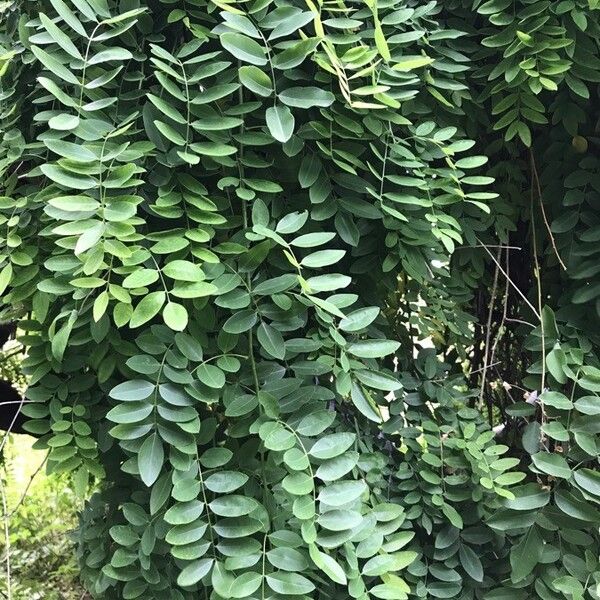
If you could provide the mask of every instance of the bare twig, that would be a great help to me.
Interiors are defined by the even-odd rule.
[[[536,309],[518,287],[512,280],[508,274],[502,267],[490,251],[487,246],[482,243],[481,240],[478,240],[482,246],[498,267],[499,271],[503,274],[515,290],[527,305],[532,311],[539,321],[540,318],[541,320],[541,316]]]
[[[49,451],[46,454],[46,455],[39,465],[35,471],[30,477],[28,482],[21,496],[16,505],[13,509],[8,515],[9,520],[14,515],[24,502],[27,496],[28,491],[35,478],[47,462]]]
[[[498,344],[503,335],[503,329],[507,318],[509,294],[509,283],[507,278],[505,285],[502,317],[497,329],[490,357],[490,362],[494,363],[496,351]],[[506,270],[510,275],[510,253],[507,249],[506,256]]]
[[[531,147],[529,150],[532,175],[536,188],[539,203],[544,222],[555,254],[563,270],[568,270],[560,255],[557,248],[554,236],[553,236],[550,225],[547,218],[542,198],[542,191],[537,169],[534,155]],[[533,195],[533,184],[532,186],[532,197]]]
[[[25,399],[26,398],[22,397],[18,408],[15,412],[15,414],[5,434],[0,442],[0,454],[1,454],[8,440],[10,434],[16,422],[21,411],[22,407],[25,403]]]
[[[501,256],[502,249],[499,247],[497,254],[492,290],[491,290],[486,328],[486,332],[484,345],[483,368],[482,372],[479,399],[480,406],[483,402],[488,366],[489,350],[489,346],[491,334],[492,322],[495,300],[498,282],[499,270],[500,265],[499,260]],[[490,422],[490,427],[492,424],[492,411],[488,405],[488,419]]]
[[[536,325],[524,320],[515,318],[508,318],[508,317],[504,320],[508,323],[515,323],[525,325],[535,329]]]
[[[477,244],[475,245],[469,245],[457,246],[456,249],[462,249],[469,248],[469,249],[482,247],[493,248],[497,248],[511,250],[522,250],[522,247],[509,245],[493,244],[483,245],[485,244]]]
[[[8,401],[0,402],[0,406],[8,405],[13,404],[25,404],[30,403],[33,401],[21,400],[16,400],[12,401]]]
[[[474,375],[479,373],[483,371],[486,367],[482,367],[480,368],[469,372],[469,375]],[[498,365],[501,364],[501,360],[493,363],[490,362],[487,366],[487,370]],[[441,380],[433,380],[436,381],[446,381],[443,379],[439,379]]]
[[[545,343],[545,337],[544,324],[542,316],[543,298],[542,290],[540,266],[537,254],[537,239],[535,221],[535,217],[533,207],[534,190],[532,185],[531,192],[531,204],[530,208],[533,250],[534,268],[534,275],[537,286],[537,297],[539,314],[541,337],[542,359],[541,391],[545,389],[546,368]],[[542,412],[542,419],[544,418],[543,411]]]

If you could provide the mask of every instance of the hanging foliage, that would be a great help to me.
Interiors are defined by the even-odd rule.
[[[69,474],[83,497],[92,479],[99,486],[80,516],[78,555],[83,579],[94,598],[307,600],[445,598],[499,600],[600,599],[600,478],[598,466],[600,423],[600,315],[598,105],[600,16],[595,0],[287,2],[279,0],[21,0],[2,2],[0,196],[0,280],[4,319],[17,319],[26,357],[28,429],[49,453],[49,471]]]

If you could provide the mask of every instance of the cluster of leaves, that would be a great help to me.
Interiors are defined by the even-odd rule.
[[[580,130],[592,116],[590,87],[597,81],[598,13],[588,0],[491,2],[392,0],[376,3],[197,0],[47,0],[3,4],[2,100],[0,285],[7,315],[18,315],[26,354],[28,428],[48,450],[51,472],[72,472],[79,492],[94,478],[104,482],[81,516],[79,558],[87,588],[98,598],[222,599],[439,598],[599,598],[598,375],[595,340],[571,311],[600,297],[600,286],[583,282],[596,273],[594,161],[554,164],[561,149],[576,155],[587,141]],[[510,248],[496,254],[487,247],[516,241],[531,248],[520,280],[511,279]],[[490,390],[486,377],[497,346],[507,351],[503,393]],[[510,382],[536,391],[527,403],[509,396]],[[534,142],[551,155],[547,174],[541,170]],[[545,213],[546,196],[560,183],[570,192],[555,197]],[[499,278],[507,278],[504,308],[497,292]],[[577,217],[563,217],[563,206],[576,207]],[[435,348],[416,347],[422,338],[431,338]],[[501,423],[507,444],[491,427]],[[558,134],[546,122],[565,124]],[[560,272],[568,246],[567,273]]]

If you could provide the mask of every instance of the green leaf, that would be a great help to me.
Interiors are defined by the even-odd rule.
[[[51,346],[53,356],[56,360],[61,361],[65,352],[72,330],[77,320],[78,312],[74,310],[70,313],[68,318],[52,339]]]
[[[577,411],[583,414],[593,416],[600,415],[600,398],[596,396],[584,396],[575,401],[574,406]]]
[[[334,483],[323,488],[319,494],[318,499],[325,504],[333,507],[337,507],[352,502],[360,497],[367,489],[367,487],[364,481],[343,481]]]
[[[152,413],[154,406],[144,402],[126,402],[115,407],[108,412],[106,416],[111,421],[115,423],[137,423],[142,421]]]
[[[215,142],[202,142],[200,143],[194,143],[190,146],[193,151],[200,155],[205,155],[207,156],[218,157],[228,156],[237,153],[237,147],[226,144]]]
[[[273,85],[269,76],[262,70],[255,66],[242,66],[238,71],[238,75],[241,83],[248,89],[259,96],[268,97],[273,93]]]
[[[219,367],[208,363],[204,363],[199,366],[196,371],[196,375],[200,381],[209,387],[215,389],[222,389],[226,381],[225,375]]]
[[[66,24],[70,26],[73,30],[81,36],[86,37],[87,34],[85,29],[79,20],[67,5],[61,0],[50,0],[50,2],[56,11]]]
[[[303,472],[294,472],[296,473],[289,474],[282,480],[282,488],[289,493],[293,495],[305,497],[313,491],[314,487],[314,483],[311,476]]]
[[[321,514],[318,519],[318,523],[323,527],[331,531],[345,531],[343,530],[353,529],[361,524],[363,518],[360,513],[346,510],[334,510],[330,511],[327,511]]]
[[[340,261],[347,252],[344,250],[321,250],[308,255],[301,261],[301,265],[308,268],[319,268],[332,265]]]
[[[11,281],[13,274],[13,268],[11,263],[7,263],[0,272],[0,296],[4,293]]]
[[[271,564],[278,569],[290,572],[305,572],[309,566],[308,562],[304,554],[299,551],[289,547],[277,547],[279,548],[274,548],[267,552],[266,557]]]
[[[557,489],[554,499],[557,507],[564,513],[570,517],[584,521],[593,522],[597,522],[600,518],[600,511],[595,508],[589,503],[581,499],[574,494],[562,489]]]
[[[109,293],[105,290],[100,293],[100,294],[94,301],[92,314],[94,322],[98,323],[106,313],[109,305],[110,299]]]
[[[124,382],[116,386],[110,391],[109,396],[115,400],[128,402],[144,400],[150,396],[155,390],[155,384],[145,380],[138,379]]]
[[[292,573],[281,572],[269,574],[265,577],[268,585],[274,592],[278,594],[294,596],[308,594],[316,588],[313,583],[305,577],[297,573]]]
[[[240,495],[229,495],[218,497],[209,504],[209,507],[212,512],[220,516],[229,517],[238,517],[246,515],[250,513],[256,509],[258,505],[257,501],[252,498]]]
[[[31,51],[47,70],[54,74],[66,82],[78,86],[80,82],[74,74],[60,62],[57,58],[36,46],[31,46]]]
[[[106,62],[119,61],[124,61],[132,59],[134,57],[129,50],[117,47],[112,47],[112,48],[98,52],[88,60],[87,66],[101,64]]]
[[[122,287],[132,289],[149,286],[159,280],[159,275],[157,271],[153,269],[142,268],[135,271],[129,275],[122,281]]]
[[[232,334],[238,334],[243,333],[254,327],[258,319],[256,312],[253,310],[247,309],[235,313],[223,324],[223,330]]]
[[[505,505],[512,510],[523,511],[529,511],[539,509],[547,505],[550,498],[550,493],[546,490],[541,489],[537,484],[532,483],[511,489],[516,498],[506,501]]]
[[[546,358],[546,365],[551,375],[560,383],[566,383],[567,377],[564,371],[564,367],[566,367],[566,355],[559,347],[555,347],[551,352],[549,352]]]
[[[167,532],[165,539],[167,543],[177,546],[181,546],[198,541],[204,534],[207,528],[207,524],[199,520],[188,524],[175,526]]]
[[[306,58],[309,54],[313,52],[318,45],[320,41],[318,38],[308,38],[286,47],[283,51],[277,53],[273,59],[273,66],[278,69],[283,70],[291,69],[300,65]]]
[[[442,506],[442,511],[452,525],[458,529],[462,529],[464,525],[462,518],[456,509],[451,505],[446,502]]]
[[[311,233],[299,236],[290,241],[290,244],[302,248],[309,248],[325,244],[333,239],[337,235],[332,232],[319,232],[317,233]]]
[[[545,406],[551,406],[558,409],[565,410],[570,410],[574,407],[572,401],[568,399],[565,395],[558,392],[544,391],[539,397],[540,401],[542,401]]]
[[[177,123],[183,124],[187,123],[186,119],[180,111],[169,103],[163,99],[150,93],[146,95],[148,98],[161,113],[163,113]]]
[[[156,480],[161,472],[164,460],[164,450],[162,442],[158,434],[154,433],[145,439],[138,453],[138,465],[140,476],[146,486],[151,486]]]
[[[225,494],[230,493],[238,489],[248,481],[248,475],[239,472],[226,470],[211,474],[205,481],[205,485],[210,491],[221,494]]]
[[[459,556],[461,564],[470,577],[476,581],[483,582],[484,572],[482,564],[476,552],[468,546],[461,544],[459,548]]]
[[[172,525],[181,525],[190,523],[196,520],[202,513],[204,509],[204,504],[198,500],[194,499],[189,501],[177,503],[167,510],[163,517],[166,522]]]
[[[63,113],[50,118],[48,124],[50,128],[55,130],[62,131],[70,131],[76,129],[80,124],[80,119],[77,115],[65,114]]]
[[[279,93],[278,96],[282,103],[288,106],[296,107],[306,109],[316,106],[321,107],[327,107],[334,103],[335,97],[331,92],[312,86],[304,87],[291,87]]]
[[[294,435],[280,423],[272,422],[262,424],[259,430],[259,434],[264,443],[265,447],[271,450],[278,451],[288,450],[294,446],[296,442]]]
[[[203,348],[201,343],[190,335],[183,333],[177,333],[175,336],[175,343],[180,352],[187,358],[192,361],[197,362],[201,361],[203,358]]]
[[[600,473],[587,468],[582,468],[574,471],[573,474],[573,478],[578,487],[583,491],[594,496],[600,497]]]
[[[249,63],[253,65],[262,66],[267,64],[267,60],[264,48],[254,40],[246,36],[239,33],[232,33],[228,32],[221,34],[220,39],[222,46],[236,58],[243,62]]]
[[[44,175],[53,181],[66,188],[81,190],[87,190],[96,187],[97,183],[93,177],[69,171],[57,165],[49,164],[44,164],[39,167]]]
[[[68,35],[63,32],[43,13],[39,13],[39,17],[42,24],[52,39],[64,50],[75,59],[83,61],[83,57]]]
[[[177,579],[177,584],[182,587],[186,587],[191,586],[197,583],[209,573],[214,563],[214,558],[201,558],[190,563],[182,570]]]
[[[435,59],[425,56],[403,56],[399,61],[392,65],[392,69],[398,71],[409,71],[427,66],[433,63]]]
[[[162,313],[165,324],[171,329],[175,331],[183,331],[187,327],[188,321],[188,313],[186,308],[181,304],[174,302],[167,302]]]
[[[393,572],[401,570],[413,562],[417,558],[417,553],[410,551],[402,551],[392,554],[384,554],[376,556],[367,561],[363,567],[362,574],[369,576],[382,576],[389,572]]]
[[[175,128],[170,125],[159,120],[155,120],[154,124],[156,127],[164,137],[173,143],[178,146],[186,146],[186,140]]]
[[[333,458],[343,453],[353,445],[356,439],[355,433],[343,432],[336,433],[330,434],[319,439],[311,448],[309,452],[310,455],[318,459],[328,459]]]
[[[347,577],[341,565],[336,560],[326,553],[319,551],[315,544],[309,544],[309,550],[310,556],[315,565],[321,570],[333,581],[341,585],[347,585]]]
[[[340,321],[339,326],[343,331],[356,332],[361,330],[367,327],[376,319],[379,314],[380,310],[378,307],[368,307],[353,311],[346,315],[346,317]]]
[[[282,334],[276,328],[269,324],[262,322],[257,329],[257,338],[261,346],[268,354],[274,358],[281,360],[285,357],[285,343]]]
[[[275,140],[284,143],[290,139],[294,131],[295,119],[288,107],[282,106],[274,106],[268,108],[266,111],[266,121],[269,131]]]
[[[345,454],[323,462],[318,468],[316,472],[316,477],[326,482],[335,481],[341,478],[347,474],[357,465],[359,458],[359,454],[356,452],[346,452]]]
[[[162,270],[164,275],[177,281],[198,282],[203,281],[205,277],[204,274],[199,266],[185,260],[172,260],[165,265]]]
[[[61,156],[77,162],[98,162],[98,157],[92,151],[83,146],[62,140],[55,140],[49,139],[44,141],[45,145],[52,151]],[[96,207],[100,204],[96,202]]]
[[[146,323],[156,316],[164,305],[166,298],[165,292],[152,292],[144,297],[137,305],[134,310],[130,320],[130,328],[136,328]]]
[[[558,478],[567,479],[571,476],[571,470],[565,458],[555,453],[540,452],[531,456],[534,466],[544,473]]]
[[[261,586],[263,578],[261,574],[254,572],[245,572],[236,578],[233,584],[232,594],[232,598],[248,598]]]
[[[381,358],[390,355],[397,351],[400,346],[399,342],[388,340],[364,340],[352,343],[348,345],[347,350],[349,353],[360,358]]]
[[[289,234],[294,233],[303,227],[308,218],[308,214],[307,210],[302,212],[294,212],[284,216],[278,223],[276,227],[276,232],[283,234]]]
[[[367,392],[357,383],[353,383],[351,389],[351,398],[353,403],[360,413],[364,415],[368,419],[377,423],[382,422],[382,418],[378,407]]]
[[[349,276],[338,274],[325,275],[315,276],[307,279],[306,282],[311,293],[329,292],[332,291],[347,287],[351,284],[352,280]],[[329,310],[328,311],[339,316],[341,311],[337,310]],[[323,304],[319,304],[322,308]],[[344,317],[342,312],[342,318]]]
[[[480,167],[488,162],[488,158],[484,156],[471,156],[473,157],[468,157],[458,160],[455,164],[456,167],[462,169],[469,169],[476,168]]]
[[[538,531],[538,528],[534,525],[527,530],[519,542],[512,549],[510,555],[511,572],[510,575],[512,582],[517,583],[522,580],[530,574],[538,563],[542,555],[544,542]]]
[[[364,369],[354,370],[354,374],[359,381],[365,385],[372,388],[384,391],[396,391],[402,388],[402,384],[397,379],[390,375],[374,371]]]
[[[584,586],[577,579],[571,576],[564,576],[556,578],[552,582],[552,586],[567,595],[571,595],[575,599],[579,600],[579,599],[583,600]]]

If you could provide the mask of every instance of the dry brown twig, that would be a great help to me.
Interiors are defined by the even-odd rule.
[[[486,333],[484,345],[483,367],[481,379],[481,383],[479,397],[479,403],[482,404],[484,395],[488,366],[489,351],[493,313],[493,312],[498,282],[500,262],[499,261],[503,249],[499,248],[497,254],[496,261],[496,266],[494,274],[493,284],[490,297],[486,327]]]
[[[543,203],[541,185],[537,169],[534,155],[531,147],[529,150],[530,157],[531,169],[533,180],[536,186],[536,190],[542,216],[555,254],[563,270],[568,270],[560,255],[549,223],[547,217]],[[533,184],[532,186],[532,197],[533,195]]]

